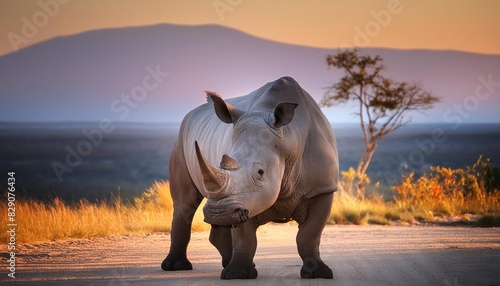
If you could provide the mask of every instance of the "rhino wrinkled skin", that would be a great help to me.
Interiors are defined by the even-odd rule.
[[[295,220],[299,226],[296,241],[299,254],[304,263],[300,273],[302,278],[333,278],[332,271],[320,258],[319,249],[321,234],[327,221],[338,182],[338,159],[336,142],[331,126],[312,97],[291,77],[284,77],[267,84],[245,96],[224,100],[215,93],[207,92],[207,102],[188,113],[181,124],[178,138],[171,155],[169,170],[171,193],[174,203],[174,214],[172,223],[170,252],[161,265],[164,270],[191,270],[192,266],[185,253],[190,239],[192,217],[203,198],[207,199],[203,212],[207,223],[211,224],[210,241],[218,250],[222,257],[223,268],[221,279],[252,279],[258,276],[253,260],[257,245],[256,230],[260,225],[270,222],[284,222]]]

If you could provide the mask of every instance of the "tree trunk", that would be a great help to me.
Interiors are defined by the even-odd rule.
[[[369,165],[373,155],[377,146],[376,142],[371,142],[365,145],[365,149],[361,158],[359,164],[357,168],[357,198],[361,200],[365,199],[365,188],[368,182],[366,175],[366,171]]]

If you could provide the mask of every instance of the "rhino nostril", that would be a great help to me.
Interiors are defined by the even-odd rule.
[[[236,210],[235,208],[235,214],[237,214],[239,216],[240,222],[246,222],[249,218],[249,211],[246,209],[241,208],[237,208]]]
[[[239,207],[235,209],[234,212],[241,212],[248,211],[246,209]]]

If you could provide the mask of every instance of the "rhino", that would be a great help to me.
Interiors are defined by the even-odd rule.
[[[329,217],[334,193],[338,184],[338,158],[336,140],[330,124],[312,97],[292,77],[283,77],[261,87],[247,95],[224,100],[216,93],[207,91],[207,102],[188,113],[182,121],[178,137],[172,152],[169,165],[170,187],[174,205],[170,251],[160,266],[166,271],[191,270],[193,266],[187,258],[186,251],[190,239],[192,218],[202,199],[207,198],[203,210],[205,222],[211,224],[209,240],[218,250],[222,258],[221,279],[255,279],[258,274],[253,261],[257,245],[256,231],[259,226],[271,222],[287,222],[293,220],[299,225],[296,240],[298,251],[303,263],[300,273],[301,278],[333,278],[332,270],[321,260],[319,249],[321,234]]]

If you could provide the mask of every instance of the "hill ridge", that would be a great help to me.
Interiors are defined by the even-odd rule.
[[[158,122],[167,121],[180,121],[185,113],[197,105],[204,103],[203,89],[217,90],[223,97],[233,97],[249,93],[266,83],[284,75],[291,75],[318,101],[323,96],[324,88],[336,82],[341,75],[338,71],[326,68],[325,59],[327,54],[335,53],[337,49],[331,49],[283,43],[259,37],[231,28],[214,24],[198,25],[158,24],[157,25],[101,29],[58,37],[30,46],[15,53],[0,57],[0,121],[59,121],[98,120],[108,117],[120,120],[111,107],[113,102],[139,85],[146,74],[147,67],[153,68],[159,65],[161,70],[169,73],[162,84],[148,94],[147,98],[130,111],[125,121]],[[461,51],[425,50],[420,49],[406,50],[379,48],[363,48],[361,52],[381,55],[387,68],[388,76],[400,80],[421,81],[425,88],[443,97],[443,101],[425,115],[415,114],[415,121],[448,123],[443,118],[444,112],[474,95],[480,75],[485,78],[492,74],[495,82],[500,72],[500,55],[479,54]],[[479,106],[466,119],[471,122],[500,122],[500,118],[495,115],[500,102],[499,97],[490,97],[486,103],[480,102]],[[324,109],[330,121],[357,121],[348,107]]]

